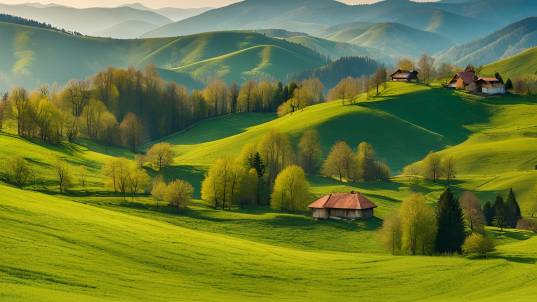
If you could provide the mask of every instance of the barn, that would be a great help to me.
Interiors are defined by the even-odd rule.
[[[418,71],[413,70],[411,71],[399,69],[398,70],[391,74],[392,81],[403,82],[407,82],[418,81]]]
[[[362,194],[357,192],[352,192],[350,193],[333,193],[322,197],[311,204],[309,206],[312,212],[312,216],[317,219],[351,219],[349,220],[358,219],[368,219],[374,217],[374,210],[377,206]]]

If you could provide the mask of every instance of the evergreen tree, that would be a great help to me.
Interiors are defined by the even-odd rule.
[[[499,213],[503,213],[504,206],[504,202],[503,198],[499,195],[498,194],[495,201],[493,207],[494,213],[493,217],[497,217]]]
[[[505,84],[505,89],[508,91],[513,89],[514,87],[511,79],[509,78],[508,78]]]
[[[258,178],[256,194],[256,201],[258,205],[261,203],[261,197],[263,189],[263,177],[265,173],[266,168],[264,163],[259,152],[254,153],[248,160],[250,168],[254,169]]]
[[[448,187],[445,192],[441,196],[438,205],[438,230],[435,247],[438,253],[449,253],[460,252],[466,236],[464,221],[462,210],[458,201],[454,196],[450,189]]]
[[[504,216],[505,225],[512,228],[516,227],[517,222],[522,218],[521,211],[515,195],[512,189],[511,188],[507,199],[507,200],[504,205],[504,212],[505,218]]]
[[[483,211],[487,225],[491,226],[493,224],[493,220],[495,216],[495,212],[494,208],[491,203],[487,201],[483,207]]]

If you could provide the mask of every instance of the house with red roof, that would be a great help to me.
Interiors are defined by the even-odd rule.
[[[317,219],[368,219],[374,217],[374,210],[377,206],[360,192],[352,192],[350,193],[333,193],[322,197],[308,206],[312,212],[312,216]]]
[[[475,93],[482,93],[488,95],[506,94],[505,86],[502,80],[495,77],[479,77],[476,72],[473,66],[468,65],[465,70],[456,74],[452,79],[446,86],[446,87],[455,89],[464,90]]]

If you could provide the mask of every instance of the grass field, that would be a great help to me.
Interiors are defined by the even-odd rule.
[[[488,65],[484,66],[482,73],[488,75],[492,75],[498,71],[505,79],[509,78],[514,79],[517,77],[526,76],[535,76],[537,72],[537,60],[536,58],[537,48],[532,48],[513,56]]]
[[[446,183],[415,182],[401,175],[386,182],[342,183],[315,175],[309,176],[312,198],[331,192],[361,191],[376,203],[375,218],[368,221],[315,221],[305,213],[281,213],[262,207],[217,211],[196,198],[187,210],[177,210],[157,204],[148,196],[124,199],[103,190],[102,164],[114,156],[132,157],[131,153],[84,142],[51,147],[19,138],[9,130],[0,134],[0,161],[14,155],[24,156],[44,181],[35,188],[31,186],[25,191],[0,183],[0,301],[352,301],[531,301],[537,294],[537,237],[528,232],[488,228],[487,233],[496,237],[497,251],[487,260],[460,257],[395,257],[388,254],[379,243],[377,232],[384,218],[398,208],[402,200],[414,192],[422,192],[433,207]],[[372,141],[381,157],[386,158],[394,171],[419,160],[431,150],[456,158],[457,178],[453,186],[457,194],[464,190],[476,191],[483,201],[514,187],[525,214],[537,191],[533,161],[537,149],[534,117],[537,104],[530,99],[512,96],[486,99],[434,87],[399,83],[389,85],[379,98],[360,99],[360,104],[343,106],[340,102],[319,104],[281,119],[272,114],[237,114],[204,121],[167,139],[178,153],[174,166],[163,171],[168,178],[183,178],[193,183],[199,199],[199,186],[209,165],[220,156],[237,154],[245,143],[255,142],[272,128],[289,134],[295,142],[306,129],[318,129],[325,153],[336,140],[345,140],[354,146],[363,140]],[[73,170],[87,165],[90,175],[89,193],[75,186],[69,195],[58,195],[52,166],[60,158],[66,160]]]

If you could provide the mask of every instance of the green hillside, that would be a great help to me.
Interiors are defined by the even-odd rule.
[[[479,65],[485,65],[516,54],[529,48],[535,46],[535,35],[537,32],[537,17],[532,17],[512,24],[478,40],[462,45],[457,45],[446,51],[437,57],[437,61],[463,66],[468,64]]]
[[[323,33],[323,37],[331,40],[378,49],[394,58],[398,58],[406,56],[411,57],[417,57],[424,53],[434,54],[451,46],[452,42],[446,38],[435,33],[415,29],[402,24],[394,23],[387,23],[371,24],[358,22],[340,25],[326,29]]]
[[[514,79],[518,77],[532,76],[537,74],[537,48],[532,48],[516,55],[493,63],[488,65],[485,65],[482,72],[485,74],[491,75],[498,72],[504,77]]]
[[[394,212],[402,200],[414,192],[425,193],[428,202],[434,202],[445,187],[440,183],[415,183],[402,176],[386,182],[341,183],[314,175],[309,176],[313,198],[332,192],[361,191],[377,204],[375,219],[364,221],[316,221],[303,213],[292,214],[273,211],[265,207],[216,211],[200,200],[194,200],[188,209],[179,210],[156,205],[148,195],[125,199],[103,189],[102,164],[116,156],[132,157],[132,153],[83,142],[50,146],[22,139],[12,133],[12,125],[8,124],[7,132],[0,132],[0,162],[9,156],[20,155],[27,159],[43,181],[22,191],[0,182],[0,220],[3,226],[0,241],[0,300],[5,301],[215,301],[219,300],[246,301],[348,301],[357,299],[371,301],[454,301],[530,301],[537,293],[535,266],[537,262],[537,236],[528,232],[487,228],[488,235],[496,237],[497,251],[488,259],[470,259],[457,256],[414,257],[390,256],[379,244],[377,233],[383,219]],[[420,159],[430,150],[440,150],[442,155],[451,155],[456,159],[458,178],[453,185],[454,191],[473,190],[484,200],[511,187],[515,188],[524,213],[537,192],[534,180],[537,174],[531,165],[537,147],[535,118],[537,103],[530,99],[515,96],[486,99],[436,87],[391,82],[381,96],[367,100],[362,96],[358,105],[343,106],[340,101],[316,105],[291,115],[277,118],[272,114],[236,114],[204,121],[168,139],[179,154],[174,165],[166,170],[164,174],[192,181],[199,197],[199,185],[208,165],[220,156],[237,154],[244,144],[255,141],[273,128],[289,134],[295,139],[306,129],[318,129],[325,152],[335,140],[343,139],[354,145],[363,140],[373,143],[381,158],[386,158],[394,170]],[[88,168],[90,184],[87,191],[75,186],[69,195],[58,195],[52,166],[59,159],[65,160],[74,172],[83,165]]]
[[[142,68],[149,64],[155,64],[159,69],[169,70],[202,61],[213,61],[212,67],[219,70],[224,69],[219,63],[229,64],[229,61],[218,61],[223,56],[238,58],[225,68],[232,68],[235,77],[226,77],[230,80],[239,81],[244,79],[238,75],[246,75],[252,71],[250,67],[264,64],[271,67],[261,68],[269,77],[280,78],[288,72],[298,72],[325,64],[325,60],[315,52],[303,46],[251,32],[225,32],[209,33],[175,38],[153,39],[121,40],[76,36],[46,29],[0,22],[0,34],[5,42],[0,44],[0,52],[4,55],[0,56],[0,89],[7,89],[13,85],[23,85],[28,88],[36,87],[43,83],[63,83],[76,78],[86,78],[109,66],[125,68],[131,66]],[[165,73],[164,77],[174,80],[185,79],[184,84],[195,82],[191,75],[196,75],[200,79],[214,76],[213,69],[183,74],[175,78],[169,73]],[[261,55],[268,53],[258,52],[259,56],[245,50],[262,46],[269,50],[279,48],[275,55]],[[251,53],[245,56],[236,56],[241,53]],[[292,65],[287,62],[297,62]]]

